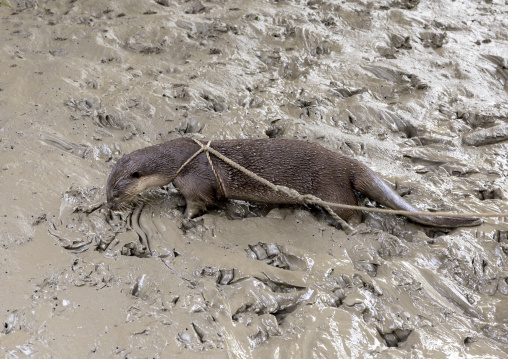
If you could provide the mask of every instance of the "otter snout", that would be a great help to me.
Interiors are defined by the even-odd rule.
[[[155,188],[169,184],[173,179],[166,176],[155,173],[140,172],[139,170],[125,172],[122,168],[121,172],[115,167],[109,177],[106,190],[108,207],[114,211],[120,211],[132,202],[137,195],[150,188]]]
[[[113,211],[119,211],[121,207],[122,203],[119,201],[114,200],[110,199],[108,199],[107,202],[108,207]]]
[[[122,197],[118,195],[118,191],[113,191],[113,189],[108,187],[106,192],[107,202],[108,208],[112,210],[113,211],[120,211],[123,206],[128,204],[125,198],[120,198]]]

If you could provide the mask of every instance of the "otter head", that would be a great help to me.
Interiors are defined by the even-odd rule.
[[[170,173],[164,167],[159,164],[160,159],[155,152],[148,147],[140,150],[135,151],[119,159],[109,176],[107,182],[106,192],[108,205],[114,211],[122,210],[126,206],[140,193],[148,188],[166,185],[173,180]]]

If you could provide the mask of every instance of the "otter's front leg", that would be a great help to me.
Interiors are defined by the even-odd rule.
[[[191,172],[191,173],[179,176],[172,182],[175,186],[182,194],[185,198],[187,206],[184,214],[185,218],[190,219],[198,216],[201,212],[206,211],[207,205],[212,205],[216,203],[213,179],[203,178]]]
[[[186,199],[186,209],[184,215],[185,219],[191,219],[197,216],[202,212],[206,211],[206,207],[205,203],[201,201],[197,201]]]

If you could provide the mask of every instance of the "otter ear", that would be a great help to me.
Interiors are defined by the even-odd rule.
[[[141,174],[140,173],[136,171],[137,172],[133,172],[131,175],[131,177],[136,178],[140,178],[141,176]]]

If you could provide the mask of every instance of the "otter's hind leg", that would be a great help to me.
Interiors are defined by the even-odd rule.
[[[317,195],[323,200],[329,202],[341,204],[352,205],[358,205],[357,198],[352,188],[348,187],[343,184],[340,188],[336,188],[331,194],[328,189],[327,193],[322,193],[321,192],[322,196]],[[340,217],[347,222],[353,225],[361,224],[362,220],[362,215],[361,211],[336,207],[331,207],[332,210]]]

